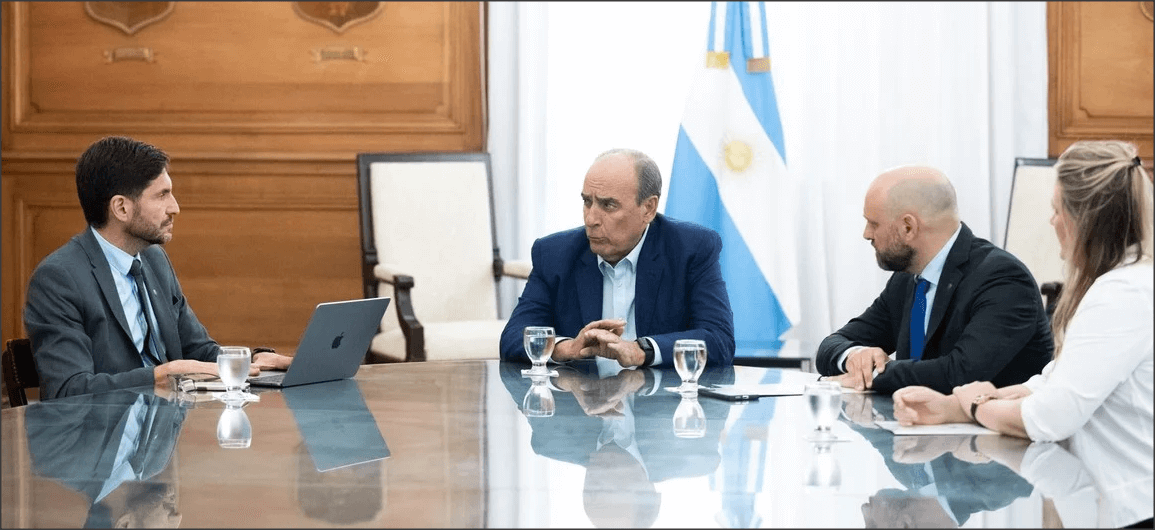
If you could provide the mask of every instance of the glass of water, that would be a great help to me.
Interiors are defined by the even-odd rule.
[[[674,343],[673,354],[674,365],[682,383],[679,387],[669,388],[669,390],[683,394],[698,394],[698,379],[702,373],[706,364],[707,352],[705,341],[693,339],[679,339]]]
[[[533,365],[531,369],[522,370],[522,374],[528,376],[558,376],[557,372],[547,368],[546,364],[552,354],[555,343],[555,329],[547,326],[529,326],[524,329],[524,348]]]
[[[225,448],[249,448],[252,440],[252,429],[250,420],[243,409],[245,401],[226,401],[226,407],[222,412],[217,424],[217,436],[220,447]]]
[[[531,376],[532,385],[523,398],[522,407],[523,413],[528,417],[549,417],[554,415],[556,405],[552,390],[546,385],[549,376],[545,375],[538,376]]]
[[[704,410],[700,404],[696,394],[682,394],[681,400],[673,415],[673,431],[676,437],[683,438],[701,438],[706,434],[707,426]]]
[[[832,444],[828,442],[818,442],[813,445],[813,455],[807,470],[805,484],[810,490],[836,490],[841,484],[841,472],[839,463],[832,451]]]
[[[842,392],[840,383],[831,381],[819,381],[804,385],[804,393],[809,407],[810,413],[816,425],[815,430],[805,438],[810,441],[821,442],[830,442],[839,440],[832,432],[833,425],[841,410]]]
[[[248,347],[240,346],[222,346],[219,351],[217,361],[219,376],[226,390],[223,394],[213,396],[223,401],[246,401],[252,396],[244,391],[246,381],[251,365],[251,352]]]

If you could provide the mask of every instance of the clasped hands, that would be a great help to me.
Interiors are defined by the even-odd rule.
[[[555,346],[552,359],[558,362],[599,356],[617,360],[622,367],[641,366],[645,361],[645,354],[635,341],[622,339],[626,324],[625,320],[613,319],[604,319],[588,323],[573,339],[560,342]]]
[[[622,416],[624,408],[622,401],[628,395],[636,392],[645,385],[645,376],[637,370],[622,370],[616,375],[604,378],[591,377],[568,370],[560,370],[554,385],[561,390],[572,393],[579,405],[587,415],[605,417]]]

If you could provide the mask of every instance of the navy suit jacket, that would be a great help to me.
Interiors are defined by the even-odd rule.
[[[658,214],[650,224],[638,258],[635,292],[635,314],[637,337],[652,337],[662,352],[662,366],[672,366],[673,344],[678,339],[700,339],[706,342],[708,354],[707,367],[732,365],[735,346],[732,314],[719,260],[723,241],[716,232],[696,224],[674,220]],[[597,256],[591,251],[584,226],[539,238],[532,247],[532,273],[501,336],[501,359],[529,362],[523,347],[523,329],[528,326],[553,326],[558,337],[575,337],[586,324],[603,318],[603,277],[597,266]]]
[[[33,272],[24,309],[24,322],[30,341],[40,379],[42,400],[114,389],[154,385],[153,368],[144,368],[140,355],[133,342],[108,262],[94,234],[87,228],[44,259]],[[152,245],[141,251],[140,257],[147,281],[150,301],[166,350],[165,362],[184,358],[215,363],[218,347],[188,305],[167,255],[159,245]]]
[[[999,387],[1022,383],[1042,370],[1052,357],[1052,336],[1038,286],[1026,266],[1012,255],[983,239],[976,237],[964,223],[953,246],[948,252],[928,322],[922,361],[910,361],[910,315],[916,282],[915,276],[905,272],[894,272],[881,294],[865,312],[822,341],[817,352],[816,365],[822,376],[843,373],[837,362],[842,352],[853,346],[875,346],[896,356],[874,380],[872,388],[880,392],[890,392],[909,385],[923,385],[947,394],[956,386],[976,381],[989,381]]]

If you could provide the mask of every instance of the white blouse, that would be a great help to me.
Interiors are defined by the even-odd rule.
[[[1094,459],[1094,453],[1111,450],[1119,462],[1109,470],[1092,467],[1088,471],[1094,475],[1101,493],[1121,505],[1109,508],[1125,525],[1150,517],[1152,512],[1155,436],[1155,341],[1153,321],[1155,269],[1148,260],[1119,267],[1097,278],[1080,303],[1068,326],[1060,358],[1047,364],[1041,373],[1024,383],[1032,392],[1020,405],[1026,434],[1034,441],[1057,441],[1067,439],[1071,453],[1083,460]]]

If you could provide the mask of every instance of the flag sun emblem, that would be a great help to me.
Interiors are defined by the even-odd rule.
[[[752,164],[754,156],[753,150],[749,144],[739,140],[733,140],[726,143],[723,149],[724,158],[725,162],[731,171],[736,172],[741,172],[746,170]]]

